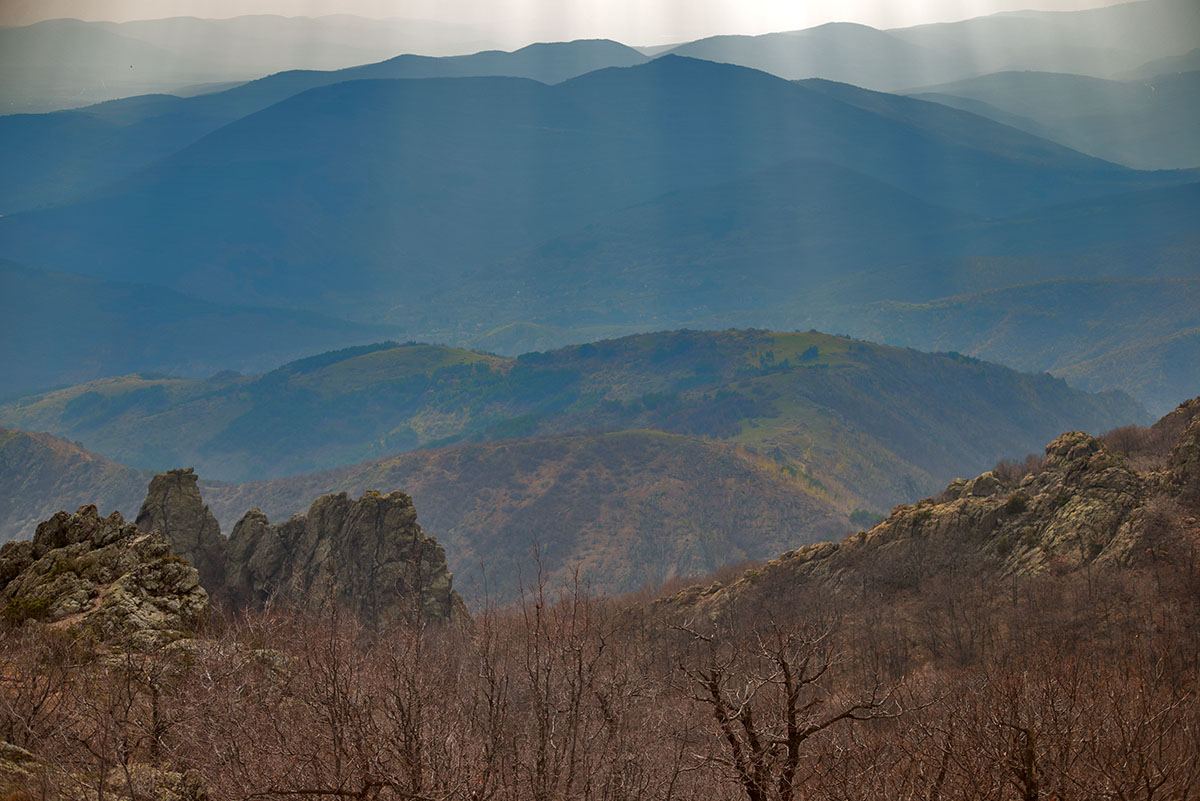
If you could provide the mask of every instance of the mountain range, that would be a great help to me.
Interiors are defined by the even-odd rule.
[[[1095,318],[1081,300],[1060,292],[1053,308],[1039,287],[1048,281],[1114,281],[1123,286],[1194,275],[1200,174],[1187,170],[1137,170],[1128,166],[1193,166],[1188,38],[1194,7],[1176,0],[1153,0],[1084,12],[1003,14],[960,23],[885,31],[838,25],[794,33],[685,44],[654,56],[609,40],[580,41],[440,58],[407,55],[340,70],[292,70],[194,97],[147,95],[54,114],[0,116],[0,255],[7,259],[0,298],[13,347],[4,397],[133,370],[192,376],[267,369],[304,353],[385,339],[420,339],[511,354],[662,328],[818,327],[903,345],[946,348],[1062,375],[1090,389],[1129,389],[1157,412],[1195,391],[1187,342],[1200,318],[1181,309],[1167,331],[1146,302],[1131,305],[1118,342],[1105,327],[1076,327],[1081,358],[1051,358],[1054,347],[984,349],[986,326],[916,340],[872,311],[870,327],[856,310],[887,303],[934,304],[969,295],[979,305],[1020,294],[1032,314]],[[888,58],[914,64],[913,47],[960,66],[913,78],[909,98],[818,78],[791,81],[733,64],[739,60],[800,79],[766,57],[799,55],[903,77]],[[54,300],[90,292],[106,297],[104,318],[85,312],[58,326]],[[1044,72],[1083,69],[1088,58],[1105,60],[1104,77]],[[1000,307],[958,318],[968,327],[995,315]],[[815,73],[872,84],[866,77],[821,69]],[[270,343],[259,359],[246,344]],[[1118,365],[1139,363],[1136,379]]]
[[[1190,190],[1169,186],[1195,180],[1191,173],[1138,173],[942,106],[830,84],[794,84],[751,70],[668,56],[638,67],[597,71],[555,86],[514,79],[352,81],[309,90],[214,132],[155,165],[68,204],[0,218],[0,249],[20,264],[111,279],[155,283],[210,299],[319,309],[337,316],[399,322],[412,333],[442,330],[457,317],[505,324],[514,318],[488,321],[488,309],[437,302],[478,264],[530,264],[538,282],[553,278],[535,262],[548,243],[632,206],[766,173],[797,159],[817,160],[857,172],[924,202],[972,216],[977,226],[956,226],[954,214],[926,222],[930,246],[907,252],[857,253],[870,242],[849,219],[839,237],[851,251],[840,259],[803,260],[803,249],[784,251],[789,266],[774,294],[826,282],[849,269],[936,259],[958,269],[977,252],[1001,255],[1045,236],[1047,208],[1073,202],[1053,222],[1054,247],[1071,253],[1072,235],[1090,242],[1088,224],[1112,207],[1089,202],[1141,189],[1175,192],[1163,201],[1152,192],[1117,200],[1140,207],[1173,204],[1175,215],[1143,214],[1125,229],[1103,226],[1109,239],[1125,233],[1138,248],[1148,240],[1166,249],[1192,234]],[[879,184],[832,181],[800,202],[878,202]],[[690,270],[696,284],[727,277],[728,270]],[[654,244],[676,254],[687,249],[667,233]],[[537,322],[543,301],[535,297],[524,307],[524,319]],[[782,174],[785,192],[804,193],[807,187]],[[1181,270],[1186,250],[1158,269]],[[604,276],[607,265],[586,260],[583,268]],[[755,266],[767,260],[746,252],[744,262]],[[794,217],[778,220],[786,237]],[[1063,230],[1066,214],[1083,218]],[[844,190],[845,200],[830,196],[824,189]],[[636,230],[621,233],[640,247]],[[893,195],[893,204],[907,206],[908,197]]]
[[[669,52],[709,60],[744,65],[790,79],[825,78],[883,91],[897,91],[1011,70],[1033,70],[1107,77],[1145,68],[1149,62],[1191,51],[1196,45],[1195,32],[1200,29],[1200,10],[1189,0],[1146,0],[1072,12],[1027,11],[1003,13],[953,22],[884,30],[856,24],[833,23],[805,30],[753,36],[718,36],[682,45]]]
[[[0,29],[0,114],[43,112],[147,93],[200,94],[279,71],[298,68],[324,70],[347,67],[388,58],[403,52],[435,56],[474,52],[493,45],[473,26],[404,19],[374,20],[342,14],[317,17],[286,17],[274,15],[250,15],[224,19],[180,17],[122,22],[87,22],[76,19],[54,19]]]
[[[994,73],[938,86],[927,87],[910,94],[978,114],[1102,158],[1142,169],[1158,169],[1200,166],[1200,110],[1200,71],[1192,70],[1121,81],[1079,75],[1030,71]]]
[[[5,290],[0,302],[0,337],[7,345],[0,353],[0,373],[4,374],[3,399],[14,397],[37,390],[134,372],[206,376],[228,371],[247,372],[260,371],[328,347],[371,343],[394,333],[386,328],[346,322],[313,312],[270,308],[256,308],[204,301],[157,286],[107,281],[71,274],[33,270],[0,260],[0,284]]]

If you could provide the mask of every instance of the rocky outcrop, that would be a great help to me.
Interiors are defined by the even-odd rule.
[[[1200,497],[1200,401],[1190,401],[1149,429],[1122,429],[1116,439],[1136,442],[1135,461],[1084,432],[1065,433],[1047,446],[1042,464],[1030,464],[1017,476],[988,472],[972,480],[956,479],[939,496],[896,508],[880,525],[836,543],[823,543],[791,551],[729,584],[693,587],[661,602],[682,608],[715,611],[734,601],[786,597],[790,591],[814,581],[835,583],[862,582],[878,587],[916,587],[951,561],[977,571],[988,565],[1002,573],[1067,572],[1086,564],[1135,565],[1146,559],[1171,558],[1198,545],[1193,499]],[[1139,473],[1132,461],[1151,465]]]
[[[332,601],[354,612],[369,625],[407,618],[417,613],[430,620],[448,621],[462,613],[463,603],[454,589],[442,546],[422,532],[410,497],[398,491],[385,495],[370,490],[355,502],[345,493],[320,497],[306,513],[274,526],[260,510],[252,510],[241,519],[230,536],[225,564],[226,588],[234,602],[249,606],[282,603],[315,610]]]
[[[134,525],[126,524],[118,512],[101,518],[95,506],[84,506],[74,514],[60,512],[39,525],[32,541],[7,542],[0,550],[0,612],[10,625],[36,619],[60,627],[68,626],[93,633],[102,640],[176,638],[199,622],[208,611],[209,600],[195,569],[172,552],[167,540],[157,533],[142,532]]]
[[[356,502],[344,494],[324,496],[313,503],[308,513],[274,526],[257,508],[245,514],[226,541],[215,518],[203,502],[194,470],[174,470],[154,477],[137,519],[140,530],[159,532],[170,544],[173,551],[196,566],[203,585],[236,609],[261,608],[271,602],[315,610],[332,599],[371,625],[419,610],[428,620],[448,621],[465,607],[453,589],[442,546],[421,531],[411,499],[402,493],[368,492]]]
[[[1169,461],[1172,481],[1178,489],[1180,502],[1191,509],[1200,509],[1200,418],[1191,422],[1185,430],[1172,450]]]
[[[136,527],[145,532],[156,531],[166,538],[174,553],[188,560],[198,570],[203,586],[216,589],[224,583],[225,540],[216,519],[202,501],[194,469],[170,470],[151,479],[147,495],[136,518]]]

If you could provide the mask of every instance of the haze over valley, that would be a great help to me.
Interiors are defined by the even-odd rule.
[[[17,0],[0,8],[0,800],[113,801],[302,798],[666,801],[1193,799],[1200,784],[1200,578],[1200,5],[1193,0],[1045,0],[1029,11],[1008,0],[912,3],[532,2],[313,0],[299,17],[278,2]]]

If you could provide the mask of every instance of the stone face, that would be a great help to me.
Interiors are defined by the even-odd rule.
[[[421,531],[411,499],[400,491],[385,495],[371,491],[355,502],[345,494],[323,496],[313,503],[307,513],[273,526],[259,509],[247,513],[235,527],[229,539],[226,562],[226,588],[234,602],[253,607],[277,602],[315,610],[332,601],[356,613],[371,626],[408,617],[418,612],[427,620],[449,621],[462,612],[463,604],[453,587],[441,545]]]
[[[155,476],[151,481],[148,492],[136,519],[136,524],[143,532],[156,531],[165,537],[176,554],[188,560],[196,569],[204,586],[215,589],[223,584],[225,542],[216,519],[202,501],[194,471],[190,468],[185,470],[174,470]]]
[[[198,623],[208,611],[209,601],[196,570],[172,552],[169,544],[160,534],[144,532],[125,522],[117,512],[103,519],[94,506],[83,506],[74,514],[60,512],[38,526],[33,542],[10,542],[0,549],[0,611],[11,624],[32,620],[89,631],[103,639],[177,637]]]

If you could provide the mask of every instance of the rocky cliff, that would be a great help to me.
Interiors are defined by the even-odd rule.
[[[357,613],[364,621],[374,624],[420,613],[427,619],[448,621],[464,608],[452,585],[443,550],[435,539],[425,536],[417,522],[415,509],[409,496],[396,491],[386,495],[370,490],[355,502],[345,493],[320,497],[305,514],[274,526],[257,508],[246,514],[236,525],[229,539],[225,565],[226,589],[237,603],[254,606],[275,602],[315,609],[331,600]]]
[[[136,526],[143,531],[156,531],[165,537],[176,554],[188,560],[198,570],[203,586],[215,589],[221,587],[224,582],[225,542],[216,519],[202,500],[194,470],[190,468],[170,471],[156,476],[150,482],[147,496],[136,518]]]
[[[177,637],[200,621],[208,610],[209,599],[196,570],[172,552],[169,543],[159,534],[140,531],[135,525],[126,524],[118,512],[101,518],[95,506],[84,506],[74,514],[60,512],[39,525],[32,541],[12,541],[0,548],[0,614],[12,625],[32,619],[91,632],[101,639]]]
[[[201,497],[195,472],[186,468],[153,477],[135,524],[126,524],[118,511],[103,519],[94,506],[81,507],[75,515],[60,511],[38,527],[33,540],[7,542],[0,551],[0,613],[12,623],[32,619],[83,625],[107,637],[125,630],[186,630],[209,608],[209,593],[236,608],[260,608],[271,602],[315,610],[331,600],[373,625],[420,611],[426,620],[447,622],[466,609],[453,587],[442,546],[419,527],[411,498],[400,491],[385,495],[369,490],[356,502],[344,493],[319,497],[306,513],[274,526],[257,508],[245,515],[227,540]]]
[[[886,591],[913,588],[954,564],[978,571],[991,568],[1002,574],[1065,573],[1089,564],[1135,566],[1160,559],[1185,559],[1200,546],[1200,398],[1187,402],[1148,429],[1128,426],[1099,439],[1082,432],[1065,433],[1046,446],[1044,460],[1029,458],[1024,465],[1006,464],[970,480],[956,479],[940,495],[897,508],[879,525],[835,543],[823,543],[793,550],[726,585],[695,586],[663,600],[663,604],[713,613],[735,601],[761,602],[786,598],[797,590],[824,582],[842,586],[856,582]]]

